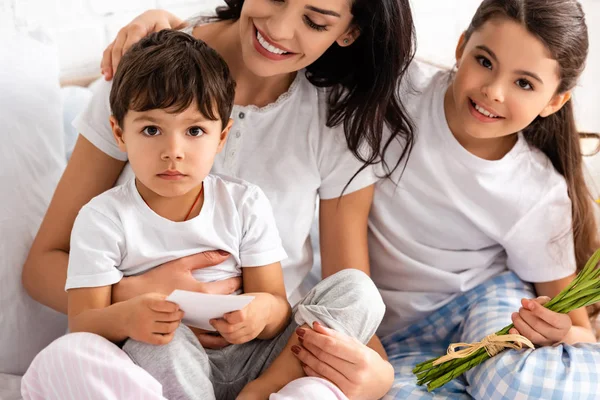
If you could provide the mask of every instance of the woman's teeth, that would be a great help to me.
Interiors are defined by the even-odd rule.
[[[479,106],[479,105],[472,101],[472,103],[475,109],[481,114],[487,117],[492,118],[497,118],[499,117],[493,114],[492,114],[483,108]]]
[[[263,48],[270,52],[274,54],[282,55],[284,54],[288,54],[288,53],[282,50],[275,47],[266,41],[257,29],[257,37],[258,41]]]

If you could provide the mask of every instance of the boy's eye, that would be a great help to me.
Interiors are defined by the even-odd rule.
[[[528,90],[533,90],[533,86],[528,80],[524,79],[520,79],[516,81],[516,83],[521,89]]]
[[[201,136],[205,133],[204,132],[200,127],[190,127],[188,131],[188,135],[195,137]]]
[[[485,68],[490,69],[492,68],[492,64],[490,60],[483,56],[476,56],[476,59],[479,64]]]
[[[148,126],[144,128],[142,132],[146,135],[149,136],[155,136],[159,134],[160,133],[159,129],[155,126]]]

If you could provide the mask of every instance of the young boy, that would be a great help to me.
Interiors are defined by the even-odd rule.
[[[148,37],[131,48],[122,60],[114,80],[110,96],[112,131],[121,150],[126,152],[136,178],[95,198],[82,208],[73,227],[67,283],[70,331],[96,333],[116,343],[124,342],[123,350],[162,384],[164,396],[170,399],[223,399],[230,398],[265,399],[294,379],[304,376],[302,366],[289,349],[299,343],[294,331],[300,325],[311,326],[316,321],[367,342],[384,316],[381,303],[365,305],[363,299],[378,295],[374,286],[354,271],[345,271],[320,282],[295,309],[295,322],[289,323],[291,311],[286,295],[280,262],[285,256],[268,200],[259,188],[241,180],[209,175],[215,157],[222,149],[230,128],[235,85],[223,60],[205,44],[183,33],[172,31],[162,31]],[[194,276],[201,281],[214,281],[242,275],[244,293],[256,297],[247,307],[210,323],[232,345],[220,350],[204,350],[189,328],[180,324],[183,314],[174,303],[166,301],[164,294],[150,293],[111,305],[111,286],[125,276],[139,274],[166,262],[203,251],[217,249],[227,251],[232,256],[221,265],[196,271]]]

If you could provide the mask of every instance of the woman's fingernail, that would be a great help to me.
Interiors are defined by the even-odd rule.
[[[218,253],[223,256],[224,256],[231,254],[226,251],[222,250],[217,250]]]
[[[301,349],[299,346],[295,345],[293,347],[292,345],[291,351],[295,354],[299,354],[299,353]]]
[[[305,335],[305,330],[301,328],[297,328],[296,330],[296,334],[301,338]]]

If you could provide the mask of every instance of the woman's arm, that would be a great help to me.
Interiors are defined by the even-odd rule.
[[[67,313],[67,295],[65,291],[70,235],[75,218],[82,207],[94,197],[112,187],[117,179],[125,163],[112,158],[101,151],[80,134],[70,160],[59,182],[46,214],[31,248],[22,273],[22,281],[25,288],[32,298],[45,305],[63,313]]]
[[[394,377],[394,371],[378,338],[374,336],[366,346],[338,332],[324,328],[320,331],[308,330],[303,340],[306,344],[297,356],[305,364],[316,374],[332,381],[350,398],[376,399],[382,397],[391,387]],[[323,279],[345,268],[356,268],[370,275],[367,238],[368,218],[374,192],[374,184],[337,199],[320,200],[320,242]]]
[[[343,269],[354,268],[370,274],[367,238],[367,224],[374,191],[374,184],[346,195],[342,197],[320,201],[319,226],[319,231],[321,254],[322,277],[325,278]]]
[[[374,192],[374,184],[365,188],[344,196],[338,199],[320,200],[320,238],[322,277],[325,278],[345,268],[355,268],[370,274],[367,238],[368,218]],[[387,361],[387,356],[383,347],[377,337],[373,337],[367,345],[379,353],[383,359]]]

